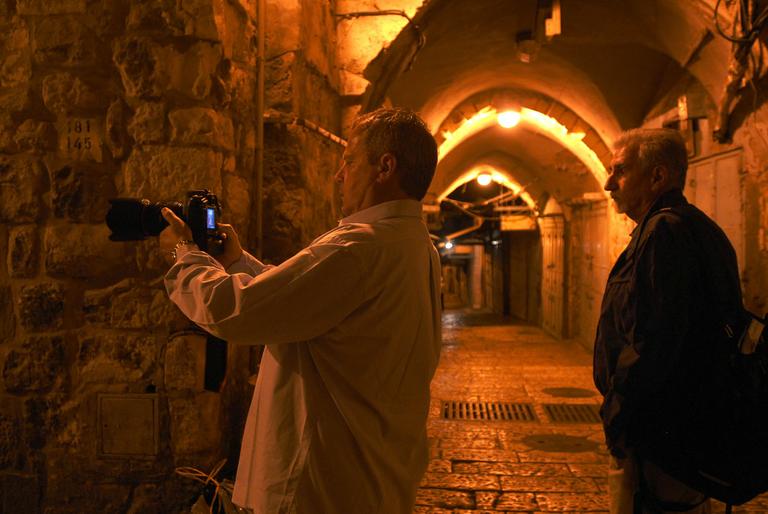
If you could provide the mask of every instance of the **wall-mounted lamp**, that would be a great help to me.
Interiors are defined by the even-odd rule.
[[[497,114],[497,120],[500,126],[504,128],[511,128],[519,124],[521,118],[521,114],[516,111],[505,111]]]
[[[444,248],[448,250],[452,249],[454,245],[451,241],[447,241],[444,246]]]

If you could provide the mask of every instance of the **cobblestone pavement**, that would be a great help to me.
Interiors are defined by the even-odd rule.
[[[456,514],[512,512],[544,513],[549,512],[608,512],[607,479],[607,453],[599,420],[594,418],[600,398],[592,383],[590,353],[574,341],[552,339],[541,328],[511,323],[491,314],[448,311],[444,315],[443,345],[440,365],[432,385],[432,401],[428,429],[431,447],[431,461],[418,493],[415,514]],[[488,403],[526,404],[518,407],[519,420],[487,420],[503,411]],[[447,407],[461,407],[454,402],[476,402],[475,411],[456,409],[452,411],[482,419],[444,419],[445,402],[450,402]],[[551,404],[568,406],[557,411],[576,409],[583,419],[578,422],[553,421]],[[768,496],[763,496],[744,506],[733,508],[735,513],[768,513]],[[725,512],[722,504],[714,503],[713,513]],[[532,412],[534,420],[524,420]]]

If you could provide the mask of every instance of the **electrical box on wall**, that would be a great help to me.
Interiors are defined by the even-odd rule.
[[[99,455],[103,457],[153,457],[157,455],[159,438],[158,401],[157,394],[100,394],[98,398],[97,419],[99,442]]]

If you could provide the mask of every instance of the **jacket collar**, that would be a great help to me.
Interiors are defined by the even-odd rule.
[[[631,240],[627,248],[627,255],[632,254],[637,246],[643,230],[647,222],[653,215],[661,210],[667,208],[689,204],[681,189],[674,189],[661,194],[654,202],[649,210],[631,233]]]

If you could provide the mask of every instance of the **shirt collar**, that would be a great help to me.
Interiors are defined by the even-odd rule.
[[[399,217],[421,217],[422,209],[422,205],[420,201],[407,199],[405,200],[397,200],[380,203],[366,209],[357,212],[340,220],[339,225],[355,223],[372,223],[386,218]]]

